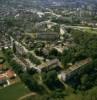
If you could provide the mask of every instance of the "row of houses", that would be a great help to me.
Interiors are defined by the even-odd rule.
[[[14,43],[16,51],[16,53],[18,53],[20,55],[25,55],[26,54],[28,50],[22,45],[18,42],[16,40]]]
[[[40,72],[38,73],[42,72],[46,72],[54,69],[58,70],[58,71],[62,69],[62,66],[59,60],[57,59],[50,60],[45,62],[41,64],[36,66],[36,65],[32,63],[29,59],[22,58],[20,59],[21,60],[17,59],[17,63],[20,64],[21,64],[22,68],[26,70],[25,71],[28,69],[32,70],[31,69],[35,70],[35,72]]]
[[[11,42],[9,36],[8,37],[5,33],[4,35],[0,34],[0,51],[2,48],[7,49],[10,47],[11,47]]]

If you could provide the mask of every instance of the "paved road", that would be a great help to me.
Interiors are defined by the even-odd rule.
[[[18,100],[23,100],[28,97],[37,95],[37,93],[33,92],[31,93],[30,93],[26,95],[19,98]]]
[[[69,28],[82,29],[89,29],[93,27],[90,27],[80,26],[76,26],[66,25],[61,25],[65,27],[65,28]],[[97,29],[95,26],[93,29]]]

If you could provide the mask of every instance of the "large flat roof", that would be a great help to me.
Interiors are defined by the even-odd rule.
[[[84,65],[89,63],[93,60],[91,58],[87,58],[87,59],[77,62],[66,70],[64,71],[67,75],[68,74],[78,69]]]

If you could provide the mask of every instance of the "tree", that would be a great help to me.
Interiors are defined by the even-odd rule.
[[[68,49],[70,50],[64,50],[61,60],[64,66],[68,66],[67,65],[67,64],[73,62],[73,61],[75,54],[75,49],[73,48]],[[64,67],[66,68],[68,67]]]
[[[88,80],[88,75],[86,73],[81,79],[81,84],[86,84],[86,83]]]
[[[16,46],[14,42],[13,45],[13,52],[16,53]]]
[[[63,86],[59,81],[57,77],[57,73],[56,70],[51,70],[53,71],[50,71],[46,73],[42,73],[43,80],[44,82],[50,89],[59,88],[62,86]]]

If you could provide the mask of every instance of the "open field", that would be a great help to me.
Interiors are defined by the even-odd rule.
[[[0,57],[4,57],[4,56],[1,50],[0,51]]]
[[[10,86],[2,89],[0,91],[0,100],[17,100],[22,96],[26,95],[26,94],[30,93],[30,90],[22,83],[17,83],[15,84]]]

